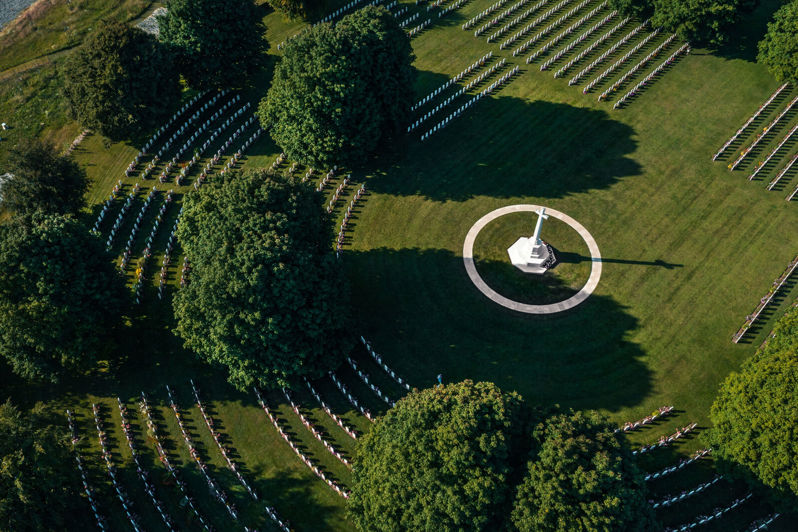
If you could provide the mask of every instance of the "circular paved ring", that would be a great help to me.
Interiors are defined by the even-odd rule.
[[[520,312],[530,314],[552,314],[570,309],[585,301],[598,285],[602,270],[601,256],[597,243],[585,227],[569,216],[559,211],[546,207],[546,213],[566,223],[578,232],[587,245],[591,255],[592,266],[588,280],[578,293],[567,299],[553,304],[539,305],[521,303],[505,297],[489,287],[478,273],[473,256],[473,246],[479,232],[490,222],[504,215],[517,212],[537,212],[542,206],[527,204],[520,204],[500,208],[490,212],[478,220],[471,228],[466,236],[463,246],[463,259],[466,270],[470,279],[481,292],[495,302],[507,308]]]

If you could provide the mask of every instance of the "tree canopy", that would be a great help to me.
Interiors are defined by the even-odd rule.
[[[59,156],[52,145],[34,139],[25,141],[10,151],[9,170],[13,176],[2,185],[2,201],[5,208],[19,215],[23,215],[38,211],[49,214],[76,214],[85,204],[84,195],[88,187],[86,174],[73,160],[65,156]]]
[[[180,243],[191,262],[190,284],[175,294],[174,305],[178,332],[188,348],[196,352],[200,358],[228,369],[229,381],[242,390],[256,384],[269,387],[285,383],[292,376],[317,377],[340,364],[352,341],[345,328],[348,315],[348,286],[331,244],[333,235],[331,219],[322,205],[323,198],[308,183],[258,170],[207,185],[187,198],[177,235]]]
[[[677,33],[679,38],[701,45],[719,46],[727,42],[729,37],[729,31],[733,25],[739,21],[741,16],[742,4],[741,0],[652,0],[654,15],[652,19],[652,27],[662,26],[668,31]]]
[[[159,39],[173,51],[178,68],[191,86],[200,89],[243,87],[259,66],[264,48],[264,30],[253,0],[166,0],[167,14],[158,17],[159,29]]]
[[[80,483],[74,461],[69,451],[68,435],[66,430],[50,424],[50,415],[39,405],[30,412],[22,412],[8,401],[0,406],[0,518],[0,528],[7,530],[60,530],[77,528],[79,524],[86,525],[75,508],[82,508],[86,503],[79,498]]]
[[[389,11],[382,7],[369,6],[343,18],[336,26],[321,23],[287,42],[282,58],[276,68],[272,84],[258,111],[261,123],[290,159],[315,167],[328,167],[334,164],[351,166],[360,164],[387,138],[401,131],[411,104],[414,73],[411,65],[413,57],[409,39]]]
[[[716,47],[724,44],[729,40],[731,28],[742,19],[742,13],[753,10],[759,0],[610,0],[610,6],[625,15],[651,18],[651,27],[662,27],[667,31],[677,33],[680,39],[690,41],[693,45],[711,46]]]
[[[270,5],[276,10],[280,11],[290,18],[302,18],[307,16],[310,2],[306,0],[268,0]]]
[[[758,62],[765,64],[779,82],[787,82],[798,83],[798,1],[794,0],[780,7],[775,13],[772,22],[768,23],[768,31],[759,45]]]
[[[86,369],[100,356],[110,349],[109,335],[120,318],[124,301],[123,281],[115,271],[111,259],[99,238],[91,233],[82,225],[70,217],[37,214],[15,218],[9,223],[0,225],[0,347],[0,353],[15,373],[28,380],[56,382],[64,372]]]
[[[743,364],[740,371],[731,373],[721,386],[710,413],[713,424],[707,435],[716,457],[724,471],[745,479],[754,486],[767,486],[774,499],[794,508],[798,497],[798,373],[798,308],[794,308],[776,324],[775,333],[766,346]]]
[[[115,140],[129,138],[144,129],[154,127],[165,119],[180,98],[179,78],[168,52],[150,35],[141,30],[119,22],[104,22],[68,60],[63,70],[64,92],[72,113],[82,126],[93,129]]]
[[[657,528],[650,505],[646,501],[646,485],[624,436],[614,433],[615,427],[595,412],[571,412],[551,416],[534,430],[536,445],[527,467],[527,473],[519,487],[512,516],[513,525],[520,531],[600,531],[631,530],[649,531]]]
[[[429,530],[439,531],[462,530],[497,530],[504,521],[513,497],[512,473],[527,454],[529,414],[517,393],[504,393],[492,383],[468,381],[437,387],[410,394],[396,403],[359,441],[353,472],[353,488],[349,508],[350,515],[360,530]]]

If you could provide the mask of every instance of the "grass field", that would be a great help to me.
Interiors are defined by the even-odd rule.
[[[798,117],[792,110],[736,172],[727,170],[730,154],[714,163],[711,156],[778,86],[763,67],[752,62],[753,37],[779,3],[765,0],[729,48],[712,53],[700,49],[679,60],[621,111],[612,109],[613,98],[599,103],[596,96],[667,37],[660,34],[589,95],[538,68],[558,47],[528,66],[524,60],[544,39],[519,58],[505,50],[459,28],[461,24],[487,7],[487,0],[477,0],[441,18],[413,40],[417,71],[416,96],[422,97],[490,50],[522,70],[511,82],[421,143],[417,136],[456,108],[438,114],[416,133],[400,138],[355,172],[336,208],[336,220],[361,181],[369,191],[355,210],[342,259],[351,280],[355,313],[351,330],[370,339],[389,365],[416,387],[431,386],[440,372],[446,381],[489,380],[534,402],[600,410],[619,423],[640,418],[662,405],[674,404],[677,414],[629,436],[639,446],[695,420],[699,435],[640,458],[648,472],[662,468],[705,446],[700,438],[718,384],[762,342],[773,321],[798,295],[793,282],[762,323],[739,345],[731,343],[732,334],[797,251],[798,209],[783,198],[798,182],[794,169],[774,192],[764,188],[779,166],[797,151],[795,142],[788,143],[757,181],[745,180],[754,163],[770,151]],[[155,298],[156,268],[179,206],[178,196],[159,231],[141,313],[131,318],[120,361],[80,380],[45,389],[30,388],[3,376],[9,395],[22,404],[41,399],[76,411],[84,440],[80,445],[115,530],[127,528],[104,471],[90,418],[92,401],[102,404],[116,459],[138,512],[148,529],[163,529],[132,469],[115,404],[117,394],[132,408],[143,389],[157,408],[158,424],[200,507],[218,530],[232,529],[228,514],[210,495],[188,453],[166,399],[165,384],[171,384],[211,473],[232,496],[246,526],[270,529],[260,503],[252,502],[227,468],[193,404],[188,379],[194,377],[249,479],[268,502],[298,530],[350,530],[342,499],[316,478],[280,438],[251,394],[240,394],[224,383],[221,371],[196,364],[173,335],[168,303]],[[461,262],[462,239],[476,220],[491,210],[520,202],[544,205],[570,214],[589,230],[600,246],[605,268],[598,288],[586,302],[565,314],[542,317],[519,315],[490,302],[471,285]],[[112,143],[94,134],[73,154],[92,179],[87,217],[92,223],[103,201],[139,149],[128,143]],[[309,434],[278,392],[268,398],[302,449],[345,486],[351,474]],[[687,522],[745,493],[744,487],[724,482],[711,487],[705,495],[657,514],[668,526]],[[681,491],[713,477],[710,459],[651,484],[654,499]],[[303,386],[297,386],[297,397],[338,448],[351,455],[355,442],[327,417]],[[757,498],[703,529],[741,530],[770,511]],[[315,384],[330,407],[363,433],[369,424],[326,379]],[[270,52],[302,27],[263,7]],[[370,411],[382,413],[386,406],[344,365],[338,375]],[[387,395],[398,398],[402,392],[359,347],[352,355]],[[270,167],[279,150],[265,135],[246,154],[244,168]],[[585,256],[579,242],[551,221],[550,244],[573,255]],[[197,168],[182,187],[145,180],[126,221],[130,225],[148,188],[188,193]],[[18,104],[23,129],[34,120],[41,92],[34,85]],[[531,235],[533,223],[512,222],[494,228],[497,239]],[[137,440],[159,481],[166,474],[143,430]],[[181,524],[187,514],[171,487],[159,484],[158,491]],[[732,149],[738,151],[779,112],[776,103]],[[585,262],[564,263],[563,282],[578,284]],[[497,262],[505,246],[478,240],[478,249]],[[168,292],[175,290],[182,258],[172,258]],[[118,199],[102,226],[105,236],[122,203]],[[242,99],[256,103],[266,86],[247,91]],[[124,224],[113,250],[119,253],[131,226]],[[643,76],[668,56],[667,50],[640,71]],[[782,106],[798,93],[793,87],[776,102]],[[141,235],[147,234],[158,202],[143,223]],[[426,15],[426,7],[407,3],[411,13]],[[131,410],[134,429],[144,426],[139,413]],[[123,198],[138,178],[124,179]],[[588,44],[590,40],[556,64],[554,70]],[[609,65],[612,60],[587,75],[585,83]],[[634,78],[621,88],[617,97],[638,82]],[[524,291],[515,278],[506,289]],[[324,191],[329,196],[339,182],[337,177]],[[62,127],[77,133],[77,126],[65,120]]]

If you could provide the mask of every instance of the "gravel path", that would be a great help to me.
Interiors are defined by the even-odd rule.
[[[0,29],[15,18],[16,18],[19,13],[29,6],[34,3],[34,0],[0,0]]]

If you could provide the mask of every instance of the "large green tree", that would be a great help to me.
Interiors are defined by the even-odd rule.
[[[129,138],[145,129],[154,127],[166,118],[180,98],[179,77],[173,66],[170,54],[150,35],[141,30],[119,22],[106,22],[101,25],[72,56],[63,68],[64,92],[72,113],[82,126],[94,129],[115,140]]]
[[[506,520],[512,502],[514,473],[528,454],[530,413],[517,393],[504,393],[492,383],[468,381],[437,387],[410,394],[401,400],[374,424],[368,433],[359,440],[353,471],[353,484],[349,512],[358,529],[372,531],[414,530],[418,531],[499,530]]]
[[[84,195],[88,186],[85,172],[69,157],[58,155],[52,145],[34,139],[25,141],[11,151],[9,170],[13,177],[4,183],[1,190],[3,207],[19,215],[23,215],[38,211],[50,214],[76,214],[85,204]]]
[[[681,39],[687,40],[696,45],[713,46],[719,46],[724,44],[729,40],[731,28],[741,20],[742,13],[751,7],[751,3],[744,0],[652,0],[654,11],[651,23],[653,27],[662,26],[668,31],[677,33]]]
[[[0,349],[0,353],[15,373],[28,380],[56,382],[65,371],[88,369],[98,357],[108,352],[111,347],[109,336],[120,317],[124,302],[124,286],[98,236],[90,234],[87,228],[70,217],[36,214],[26,217],[18,217],[0,227]]]
[[[611,8],[618,11],[622,14],[631,16],[635,16],[643,18],[647,18],[652,14],[653,10],[652,0],[609,0],[609,4]]]
[[[798,83],[798,0],[794,0],[780,7],[774,15],[773,21],[768,24],[768,31],[759,45],[758,62],[765,64],[779,82],[787,82]]]
[[[0,406],[0,530],[54,530],[77,529],[81,526],[91,525],[84,517],[87,512],[82,511],[86,503],[79,498],[80,484],[77,468],[69,450],[69,441],[63,417],[59,420],[61,425],[52,425],[52,415],[38,405],[30,412],[22,412],[8,401]]]
[[[385,8],[369,6],[345,17],[335,26],[321,24],[289,41],[277,66],[271,87],[260,105],[258,113],[262,124],[276,142],[290,158],[315,167],[327,167],[335,164],[358,165],[388,138],[400,132],[407,119],[409,107],[412,103],[413,70],[411,66],[413,56],[408,37]]]
[[[309,3],[305,0],[268,0],[269,4],[276,10],[280,11],[290,18],[299,18],[306,17],[308,13]]]
[[[766,346],[743,364],[740,371],[731,373],[721,386],[710,413],[713,425],[706,436],[714,450],[714,455],[725,472],[744,478],[755,486],[767,486],[775,499],[793,508],[798,500],[798,391],[798,308],[794,308],[776,324],[775,333]]]
[[[264,31],[253,0],[166,0],[167,13],[159,17],[159,39],[173,51],[180,71],[192,87],[202,89],[243,87],[259,66],[264,48]]]
[[[522,531],[560,531],[564,532],[633,530],[648,531],[657,529],[652,510],[646,499],[646,489],[642,474],[623,435],[614,433],[615,426],[594,412],[570,412],[552,416],[535,429],[533,437],[536,441],[528,466],[528,471],[518,490],[512,520],[515,527]]]
[[[322,205],[323,198],[308,184],[288,177],[271,175],[263,170],[249,172],[207,185],[187,198],[177,236],[191,263],[190,284],[175,295],[174,304],[178,332],[187,346],[204,359],[227,368],[230,382],[242,390],[256,384],[269,387],[285,383],[294,375],[316,377],[340,364],[352,341],[347,333],[348,291],[341,265],[333,252],[331,219]]]

